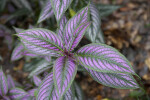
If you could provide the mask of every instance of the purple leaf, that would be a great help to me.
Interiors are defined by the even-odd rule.
[[[59,21],[60,21],[61,18],[70,5],[73,0],[50,0],[52,5],[53,10],[56,17],[56,20]]]
[[[13,99],[17,100],[15,99],[20,100],[22,99],[20,98],[23,98],[26,94],[27,96],[27,91],[26,93],[23,89],[17,88],[12,88],[9,92],[10,98]]]
[[[127,73],[136,75],[136,74],[133,69],[131,65],[125,57],[115,49],[111,47],[104,44],[96,43],[92,43],[94,44],[90,44],[83,47],[79,50],[78,50],[77,54],[78,56],[78,60],[83,66],[88,68],[99,72],[112,73],[124,73],[128,74]]]
[[[66,49],[69,51],[71,49],[73,41],[75,40],[75,37],[73,36],[76,36],[79,34],[77,28],[80,29],[81,29],[83,28],[79,27],[84,25],[85,28],[86,24],[85,26],[84,24],[88,22],[88,7],[86,7],[84,8],[78,12],[75,16],[68,21],[65,27],[64,31],[65,35],[64,33],[65,44],[70,44],[66,46]],[[81,34],[85,33],[83,32],[79,33]],[[82,38],[82,36],[83,35],[78,35],[81,36],[80,38]],[[75,42],[78,42],[80,41],[80,39],[77,41]],[[85,29],[84,27],[83,30],[82,31]]]
[[[23,53],[24,56],[34,57],[38,57],[38,55],[31,53],[29,53],[26,49]]]
[[[107,86],[115,88],[126,89],[134,89],[139,88],[139,87],[136,81],[133,77],[134,76],[126,74],[120,73],[106,73],[94,71],[90,69],[86,68],[85,68],[90,74],[94,80],[95,80],[99,83],[104,85]]]
[[[47,62],[51,62],[51,56],[46,56],[44,57]]]
[[[39,90],[36,88],[34,89],[32,89],[28,91],[28,93],[30,96],[34,96],[35,91]]]
[[[42,9],[39,19],[38,18],[38,23],[39,23],[52,16],[54,13],[52,9],[52,8],[50,0],[47,0],[45,3],[44,7]]]
[[[36,100],[35,97],[33,97],[28,94],[26,95],[22,98],[19,100]]]
[[[16,87],[15,86],[15,84],[13,78],[9,75],[7,75],[8,88],[9,89]]]
[[[8,86],[7,79],[3,71],[0,69],[0,95],[3,96],[7,94],[8,90]]]
[[[62,97],[64,95],[71,85],[75,77],[77,71],[77,67],[75,63],[71,58],[64,57],[60,57],[56,60],[53,70],[54,74],[53,78],[54,76],[54,80],[55,86],[57,90],[60,97]]]
[[[12,53],[11,57],[11,61],[15,61],[23,57],[23,53],[24,49],[23,45],[19,44],[20,45],[16,46]]]
[[[75,95],[77,100],[84,100],[83,93],[83,92],[80,86],[75,82],[74,83]]]
[[[36,86],[39,86],[40,85],[42,81],[39,77],[35,76],[33,76],[33,81]]]
[[[59,35],[60,39],[61,37],[64,42],[64,33],[63,35],[64,28],[68,20],[67,20],[66,16],[63,16],[60,21],[60,25],[57,31],[58,37]]]
[[[41,85],[39,87],[37,95],[36,100],[50,100],[50,96],[51,97],[54,86],[53,83],[54,83],[53,80],[53,73],[50,73],[50,74],[46,76],[46,77],[43,81]]]
[[[22,32],[17,35],[20,37],[21,41],[24,45],[26,49],[28,49],[29,52],[32,53],[39,55],[45,55],[54,56],[58,56],[60,55],[60,51],[63,51],[63,46],[62,41],[56,34],[49,30],[40,28],[36,28],[34,29],[30,29]]]
[[[72,85],[65,94],[63,98],[63,100],[75,100],[74,97],[75,99],[74,94],[75,96],[74,92],[74,89]]]
[[[78,44],[84,35],[84,34],[88,28],[88,27],[90,24],[90,22],[86,22],[88,23],[85,23],[81,25],[77,28],[73,34],[73,38],[71,38],[70,42],[69,42],[67,47],[69,47],[71,52]]]

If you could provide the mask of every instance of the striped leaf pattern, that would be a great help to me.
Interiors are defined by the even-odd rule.
[[[51,73],[46,76],[46,77],[43,81],[43,82],[40,86],[38,90],[38,94],[37,95],[36,100],[50,100],[50,98],[51,98],[54,87],[53,77],[53,73]]]
[[[28,94],[29,95],[25,95],[22,99],[21,97],[21,100],[36,100],[35,97],[33,97]]]
[[[36,86],[39,86],[42,82],[42,80],[37,76],[33,76],[33,81]]]
[[[9,89],[16,87],[15,86],[15,84],[13,78],[9,75],[7,75],[8,88]]]
[[[8,90],[8,86],[7,79],[3,71],[1,69],[0,72],[0,95],[3,96],[7,94]]]
[[[43,55],[58,56],[60,53],[60,49],[62,52],[63,45],[61,39],[54,33],[53,32],[46,29],[38,28],[34,28],[36,29],[30,29],[22,32],[18,34],[17,34],[19,38],[20,36],[21,41],[25,47],[27,49],[28,49],[29,52],[39,55]]]
[[[24,56],[28,56],[33,58],[38,57],[44,58],[47,62],[50,62],[51,60],[51,56],[39,56],[35,54],[29,52],[25,50],[23,53]]]
[[[84,100],[83,93],[83,92],[80,86],[75,82],[74,83],[75,94],[76,100]]]
[[[30,96],[34,96],[35,91],[39,90],[36,88],[33,89],[29,90],[28,93]]]
[[[74,43],[72,42],[74,39],[75,32],[79,26],[83,25],[85,25],[83,24],[88,22],[88,7],[86,7],[81,10],[73,17],[68,21],[65,27],[64,31],[65,35],[64,33],[65,44],[70,44],[68,45],[66,46],[66,48],[69,52],[69,48],[70,50],[72,46],[69,45],[73,45],[70,43]]]
[[[84,34],[88,28],[90,24],[90,22],[86,22],[88,23],[85,23],[81,25],[77,28],[73,34],[73,38],[71,38],[70,42],[69,42],[67,47],[69,47],[69,50],[72,51],[78,44],[84,35]]]
[[[60,100],[60,98],[59,97],[56,89],[55,86],[52,91],[52,94],[49,100]],[[54,84],[52,85],[54,86]]]
[[[56,60],[53,70],[54,76],[54,80],[55,86],[57,90],[60,97],[62,97],[64,95],[71,85],[73,80],[74,80],[77,70],[77,67],[75,63],[71,58],[64,57],[60,57]]]
[[[134,76],[129,75],[131,74],[116,73],[106,73],[94,71],[90,69],[86,68],[85,68],[90,74],[94,80],[95,80],[99,83],[104,85],[107,86],[115,88],[126,89],[134,89],[139,88],[138,84],[137,83],[133,77]]]
[[[11,57],[11,61],[15,61],[23,57],[23,54],[24,48],[22,44],[18,44],[20,45],[16,46],[12,53]]]
[[[44,57],[47,62],[51,62],[51,56],[46,56]]]
[[[38,55],[31,53],[30,53],[26,50],[24,50],[23,55],[25,56],[34,57],[32,58],[37,57],[38,57]]]
[[[43,60],[41,61],[35,65],[33,65],[37,67],[29,74],[29,77],[31,77],[35,75],[37,75],[45,71],[46,70],[51,68],[52,66],[51,67],[49,62],[48,64],[48,62],[44,60],[43,62]],[[32,65],[32,67],[33,67],[33,66]]]
[[[64,33],[63,35],[64,28],[68,20],[67,20],[66,16],[63,16],[60,21],[60,25],[57,31],[58,36],[61,38],[62,38],[63,41],[64,39]]]
[[[21,100],[21,98],[23,98],[26,94],[27,96],[27,91],[26,93],[23,89],[17,88],[13,88],[9,91],[9,95],[12,100]]]
[[[38,23],[40,23],[46,19],[50,18],[54,13],[52,8],[50,0],[47,0],[45,3],[44,7],[43,7],[41,12],[40,15],[39,20],[38,18]]]
[[[132,67],[125,57],[121,54],[115,49],[111,47],[104,44],[96,43],[94,44],[90,44],[83,47],[79,50],[78,50],[77,54],[78,52],[78,60],[83,66],[96,71],[101,72],[118,73],[127,73],[136,75],[135,72],[134,72]]]
[[[74,95],[75,91],[74,93],[74,87],[72,85],[65,94],[63,98],[63,100],[75,100],[75,93]]]
[[[86,36],[91,42],[95,42],[96,40],[97,35],[99,34],[100,28],[100,22],[101,24],[99,12],[95,5],[94,4],[90,4],[89,8],[90,10],[90,18],[91,24],[85,35],[86,35]]]
[[[95,41],[97,43],[105,43],[104,36],[104,35],[101,28],[100,28],[98,33],[97,34]]]
[[[60,21],[61,18],[70,5],[73,0],[50,0],[52,5],[53,10],[57,21]]]

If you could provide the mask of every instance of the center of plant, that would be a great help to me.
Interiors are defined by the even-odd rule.
[[[71,57],[73,57],[73,53],[67,52],[69,51],[64,51],[64,56]]]

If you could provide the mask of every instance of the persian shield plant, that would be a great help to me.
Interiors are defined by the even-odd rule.
[[[71,93],[71,86],[77,72],[78,67],[82,67],[91,75],[93,79],[102,84],[108,86],[115,88],[128,89],[133,89],[140,88],[136,81],[132,75],[136,75],[137,76],[128,60],[114,48],[104,44],[100,43],[94,43],[86,45],[76,51],[75,49],[79,43],[90,26],[91,22],[89,21],[89,17],[90,9],[89,5],[85,7],[78,12],[68,21],[64,14],[73,0],[63,0],[63,2],[60,0],[50,0],[48,4],[52,4],[52,7],[49,5],[53,11],[50,11],[52,13],[54,12],[57,22],[58,26],[56,33],[47,29],[39,28],[35,28],[23,31],[18,33],[17,35],[20,39],[23,45],[28,52],[40,56],[49,56],[57,59],[55,60],[53,67],[53,73],[48,74],[47,76],[39,87],[37,96],[37,100],[51,100],[52,97],[55,97],[56,100],[65,98],[67,94]],[[38,22],[40,22],[46,19],[43,14],[41,18]],[[46,17],[48,9],[42,12]],[[72,96],[74,95],[69,95]]]

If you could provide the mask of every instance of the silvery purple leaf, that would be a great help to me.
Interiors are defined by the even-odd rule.
[[[53,75],[54,79],[55,87],[56,87],[59,97],[62,97],[64,95],[71,85],[75,77],[77,71],[77,67],[74,61],[75,60],[70,59],[72,58],[63,57],[59,57],[56,61],[53,68],[54,77]]]
[[[83,24],[78,27],[73,34],[73,36],[70,40],[70,41],[67,46],[67,49],[68,47],[71,52],[78,44],[84,35],[84,34],[88,28],[90,24],[90,22],[87,22]]]
[[[64,42],[64,32],[63,34],[64,28],[65,26],[68,20],[67,20],[66,16],[63,16],[60,21],[60,23],[59,27],[57,31],[58,37],[59,35],[60,39],[61,37]]]
[[[75,95],[76,100],[84,100],[83,92],[80,86],[75,82],[74,83]]]
[[[24,29],[13,27],[17,34],[18,33],[24,31]]]
[[[55,86],[52,91],[52,92],[51,96],[49,100],[61,100],[63,99],[59,98],[57,91],[55,88]],[[54,87],[54,84],[53,85]]]
[[[61,18],[70,5],[73,0],[50,0],[51,2],[52,7],[57,21],[60,21]]]
[[[51,62],[51,56],[45,56],[44,58],[47,62]]]
[[[100,15],[98,10],[94,4],[92,2],[89,7],[90,11],[90,18],[91,24],[87,31],[85,35],[91,42],[96,42],[97,38],[98,39],[103,43],[104,43],[104,38],[101,36],[103,36],[103,33],[99,31],[101,31],[100,28],[101,21],[100,20]],[[100,36],[102,37],[98,37],[99,36]]]
[[[26,50],[23,51],[25,52],[21,53],[25,56],[34,57],[38,57],[38,55],[31,53],[30,53]]]
[[[71,46],[70,45],[72,45],[71,42],[72,44],[72,42],[74,39],[75,32],[77,29],[78,27],[79,29],[79,26],[83,25],[88,22],[88,7],[86,7],[84,8],[78,12],[75,16],[70,19],[67,23],[64,30],[64,38],[65,44],[70,44],[66,46],[66,48],[69,52],[69,49],[71,49]],[[81,40],[76,41],[78,42]]]
[[[52,9],[51,3],[50,0],[47,0],[45,3],[44,7],[43,7],[41,12],[40,15],[39,20],[38,18],[38,23],[39,23],[45,20],[46,19],[50,18],[54,13]]]
[[[106,86],[113,87],[113,88],[128,89],[134,89],[139,88],[139,87],[136,81],[133,77],[133,76],[129,74],[117,73],[106,73],[94,71],[85,67],[85,69],[89,72],[93,79],[97,81],[97,82]]]
[[[15,61],[23,57],[23,54],[24,48],[22,44],[18,44],[20,45],[16,46],[12,53],[11,57],[11,61]]]
[[[52,96],[52,92],[54,87],[53,77],[53,73],[50,73],[50,74],[46,76],[46,77],[43,81],[41,85],[39,86],[37,95],[36,100],[50,100],[51,96]]]
[[[23,89],[17,88],[13,88],[9,91],[9,95],[11,99],[16,99],[14,100],[18,99],[16,100],[21,100],[21,98],[23,98],[26,94],[27,96],[27,91],[26,93]]]
[[[36,100],[35,97],[33,97],[28,94],[29,95],[26,95],[22,98],[19,100]]]
[[[37,76],[33,76],[33,81],[36,86],[39,86],[41,84],[42,80]]]
[[[136,75],[136,74],[133,69],[131,65],[127,59],[120,53],[115,49],[107,45],[99,43],[92,43],[94,44],[90,44],[83,47],[77,51],[78,58],[78,62],[79,61],[82,66],[83,64],[83,66],[88,68],[99,72],[112,73],[125,73],[132,74]]]
[[[37,67],[29,74],[29,77],[31,77],[35,75],[37,75],[43,72],[48,69],[49,69],[53,67],[50,65],[51,64],[44,60],[42,61],[41,61],[35,65],[33,65]]]
[[[28,49],[29,52],[32,53],[39,55],[46,55],[53,56],[57,56],[61,54],[60,51],[63,51],[63,46],[62,41],[56,34],[49,30],[40,28],[34,28],[36,29],[31,29],[21,32],[18,34],[17,34],[19,38],[20,36],[21,41],[24,45],[26,49]]]
[[[95,42],[98,43],[105,43],[104,36],[101,28],[100,28],[98,33],[97,34]]]
[[[15,84],[13,78],[9,75],[7,75],[8,88],[9,89],[16,87],[15,86]]]
[[[30,89],[32,90],[27,91],[30,96],[34,96],[34,93],[39,89],[36,88],[34,89]]]
[[[74,87],[72,85],[65,94],[63,98],[63,100],[75,100],[75,96]]]
[[[0,95],[3,96],[7,94],[8,90],[8,86],[7,79],[3,71],[2,70],[1,68],[0,70]]]

